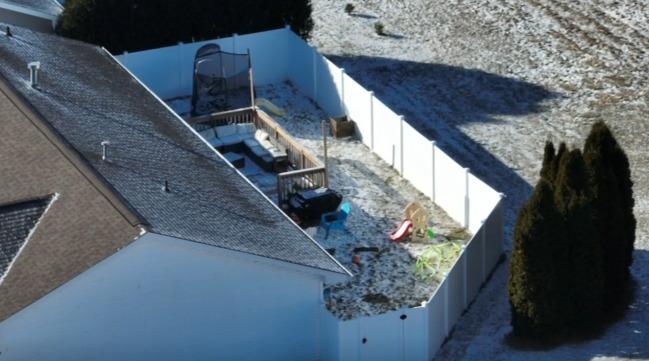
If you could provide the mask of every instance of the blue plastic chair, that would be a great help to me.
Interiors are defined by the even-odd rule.
[[[326,230],[325,240],[327,238],[331,229],[345,230],[345,222],[351,210],[350,203],[344,202],[338,211],[332,212],[328,212],[321,215],[321,219],[320,226]]]

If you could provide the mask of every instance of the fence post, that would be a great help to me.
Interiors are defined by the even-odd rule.
[[[436,189],[435,164],[435,155],[436,141],[431,141],[432,149],[432,196],[432,200],[434,204],[436,200]]]
[[[178,84],[176,90],[176,94],[184,94],[183,86],[185,79],[184,80],[183,64],[184,42],[178,42],[177,51],[178,80]],[[192,65],[192,75],[194,70]],[[191,82],[193,88],[193,78]],[[193,89],[192,92],[193,94]]]
[[[237,39],[238,35],[237,33],[233,33],[232,36],[232,53],[236,54],[237,52]]]
[[[313,57],[312,55],[313,69],[313,98],[320,102],[320,101],[317,95],[317,88],[318,90],[317,81],[317,57],[318,53],[316,47],[312,45],[312,51]]]
[[[449,322],[449,289],[448,272],[444,272],[443,274],[444,290],[444,332],[445,336],[448,336],[450,331]]]
[[[323,147],[324,145],[324,169],[325,177],[324,181],[325,187],[329,188],[328,177],[328,163],[327,156],[328,158],[327,149],[327,127],[326,120],[323,119],[321,123],[322,125]]]
[[[464,168],[465,172],[465,212],[464,227],[468,228],[469,226],[469,214],[470,207],[469,186],[469,179],[470,169],[468,168]]]
[[[400,138],[399,136],[400,142],[400,174],[403,178],[404,172],[404,131],[403,131],[405,119],[403,115],[399,115],[400,121]]]
[[[487,257],[486,259],[487,247],[487,229],[489,226],[489,221],[488,223],[486,219],[481,221],[482,225],[481,227],[482,235],[482,282],[483,284],[486,280],[487,271],[486,269]]]
[[[504,198],[506,198],[506,194],[501,192],[499,194],[501,198],[501,200],[502,201],[498,202],[497,208],[498,206],[499,222],[498,226],[499,232],[499,245],[501,252],[502,252],[504,245],[504,240],[503,213],[503,206]],[[493,215],[493,210],[492,213]]]
[[[374,102],[374,93],[375,92],[371,91],[369,92],[370,96],[370,150],[374,151],[374,106],[373,108]]]
[[[129,55],[128,51],[124,51],[122,55],[122,63],[125,68],[129,69],[128,59],[128,55]]]
[[[468,282],[468,269],[467,260],[468,258],[466,254],[466,247],[467,247],[464,243],[461,247],[461,252],[460,254],[463,259],[463,307],[465,310],[468,304],[468,292],[467,288]]]
[[[345,69],[341,67],[340,72],[340,87],[341,87],[340,91],[341,97],[340,101],[341,115],[346,115],[345,102],[345,85],[344,81],[345,75]]]

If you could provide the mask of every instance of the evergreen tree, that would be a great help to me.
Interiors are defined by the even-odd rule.
[[[217,1],[195,0],[167,0],[163,2],[151,0],[67,0],[56,31],[61,35],[104,46],[113,54],[118,54],[124,51],[135,51],[173,45],[179,42],[190,42],[230,36],[234,33],[244,34],[280,28],[289,25],[293,31],[305,38],[309,36],[313,26],[311,15],[312,8],[309,0],[290,0],[272,1],[239,0]]]
[[[564,327],[583,329],[600,320],[603,312],[615,306],[617,299],[629,282],[636,222],[633,212],[634,203],[630,170],[628,159],[610,131],[602,121],[593,126],[584,146],[584,153],[577,149],[569,151],[565,143],[561,143],[556,154],[553,143],[546,142],[539,181],[529,201],[521,208],[514,231],[513,253],[509,271],[508,287],[514,332],[519,335],[541,337]]]
[[[550,141],[546,141],[544,151],[542,166],[540,173],[541,178],[546,180],[552,184],[553,184],[556,176],[556,170],[554,166],[554,160],[556,156],[555,151],[554,144]]]
[[[579,149],[563,153],[559,162],[559,168],[555,184],[555,202],[557,209],[563,220],[564,238],[567,243],[566,249],[569,262],[569,266],[565,274],[566,283],[563,287],[565,292],[561,296],[572,325],[579,327],[587,325],[601,316],[602,306],[602,291],[603,281],[600,242],[593,222],[588,175],[585,162]]]
[[[612,308],[627,285],[630,275],[636,221],[633,212],[633,198],[628,159],[608,128],[603,122],[598,122],[593,126],[584,146],[584,155],[588,167],[593,207],[593,217],[601,242],[602,258],[604,270],[604,304],[606,308]]]
[[[557,151],[556,155],[553,157],[551,165],[552,177],[552,181],[555,186],[557,175],[559,171],[559,165],[560,161],[564,154],[568,152],[568,150],[567,146],[565,142],[561,142]]]
[[[568,265],[567,254],[559,249],[567,243],[562,238],[563,232],[560,219],[554,205],[552,184],[542,178],[535,188],[529,200],[520,210],[514,230],[512,257],[509,270],[508,288],[512,317],[512,324],[515,334],[524,336],[543,337],[562,327],[565,319],[565,308],[561,303],[562,283],[565,278],[565,269]]]

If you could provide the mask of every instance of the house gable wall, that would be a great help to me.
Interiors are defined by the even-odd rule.
[[[54,24],[52,19],[26,14],[22,12],[14,11],[13,10],[0,8],[0,22],[23,27],[42,32],[54,33]]]
[[[74,153],[57,139],[38,118],[0,79],[0,124],[2,128],[0,141],[0,204],[7,204],[33,198],[58,194],[57,198],[43,217],[19,256],[14,261],[10,270],[0,284],[0,321],[8,317],[131,242],[140,234],[141,230],[119,210],[114,206],[120,202],[111,198],[110,193],[88,169],[84,169],[79,159],[75,159]]]
[[[148,233],[119,252],[0,324],[0,352],[9,359],[48,359],[52,354],[67,359],[117,360],[121,359],[192,360],[319,360],[319,320],[324,310],[320,295],[322,278],[310,272],[301,272],[223,253],[219,248]]]

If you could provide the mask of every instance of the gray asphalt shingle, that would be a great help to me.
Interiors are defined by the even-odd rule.
[[[12,27],[13,36],[0,35],[0,73],[36,110],[121,196],[130,207],[143,218],[152,232],[341,274],[348,273],[318,245],[286,218],[284,214],[186,126],[183,121],[170,111],[125,70],[113,57],[101,48],[55,36]],[[30,87],[28,63],[40,61],[39,84],[37,88]],[[102,160],[102,141],[109,141],[106,160]],[[170,191],[163,190],[166,182]]]

